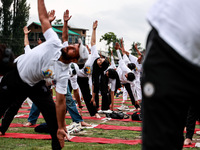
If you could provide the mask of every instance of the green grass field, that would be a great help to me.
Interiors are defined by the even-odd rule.
[[[22,139],[4,138],[0,137],[0,150],[50,150],[51,148],[51,140],[42,140],[26,139]],[[72,136],[87,137],[95,137],[100,138],[117,139],[130,140],[141,139],[141,132],[137,131],[119,130],[107,130],[94,128],[92,129],[85,129],[82,131]],[[67,150],[99,150],[140,150],[141,148],[141,144],[134,145],[122,144],[109,144],[87,143],[81,143],[69,142],[65,142],[65,147],[62,149]],[[110,125],[125,126],[129,127],[136,126],[140,127],[142,123],[132,122],[113,121],[109,121],[102,123],[102,121],[100,120],[85,120],[85,122],[93,124],[103,124]],[[8,133],[25,133],[36,134],[40,135],[34,131],[34,128],[24,127],[10,127],[7,132]],[[27,122],[27,118],[15,118],[12,123],[19,123],[23,124]],[[44,119],[38,119],[37,124],[45,123]],[[71,119],[66,119],[66,123],[69,124],[71,123]],[[89,116],[89,114],[84,112],[83,116]],[[199,137],[196,135],[193,137],[197,140]],[[200,149],[200,148],[192,148],[194,150]],[[100,116],[105,117],[104,113]],[[189,149],[191,148],[185,148],[184,150]],[[25,114],[29,114],[27,113],[22,113]]]

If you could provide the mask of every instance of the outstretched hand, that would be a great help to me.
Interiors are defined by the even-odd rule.
[[[69,140],[69,136],[68,138],[67,134],[64,129],[58,129],[57,133],[57,137],[59,141],[61,147],[63,148],[64,147],[65,137],[68,141]]]
[[[42,39],[41,41],[40,37],[37,41],[38,45],[42,43]]]
[[[97,30],[96,29],[98,25],[98,21],[96,20],[97,21],[93,22],[93,30]]]
[[[68,22],[71,18],[73,16],[69,16],[69,10],[66,10],[64,13],[63,18],[65,22]]]
[[[121,49],[124,53],[125,51],[123,43],[123,38],[122,37],[120,41],[121,47]]]
[[[94,105],[92,106],[96,106],[96,103],[94,98],[91,98],[90,104],[91,103]]]
[[[23,29],[24,30],[24,34],[27,35],[32,31],[30,29],[29,31],[26,25]]]
[[[55,15],[55,10],[52,10],[48,12],[48,16],[49,20],[50,23],[55,20],[56,16]]]

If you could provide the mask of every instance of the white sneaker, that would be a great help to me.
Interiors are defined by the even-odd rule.
[[[82,128],[81,127],[81,122],[77,123],[76,122],[72,122],[69,126],[66,127],[67,129],[68,134],[71,134],[80,132]]]
[[[96,111],[100,114],[102,114],[104,112],[101,110]]]
[[[199,135],[200,135],[200,131],[196,131],[196,134]]]
[[[123,111],[124,110],[129,110],[129,107],[124,105],[121,105],[121,106],[116,109]]]
[[[101,112],[106,113],[112,113],[112,111],[110,110],[104,110]]]

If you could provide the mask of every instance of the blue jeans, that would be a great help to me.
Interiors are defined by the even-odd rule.
[[[68,110],[73,122],[79,123],[77,122],[82,122],[83,120],[78,111],[74,100],[73,99],[68,85],[66,97],[66,111]],[[37,106],[33,103],[33,105],[32,105],[30,113],[28,118],[28,122],[31,122],[32,124],[36,124],[36,122],[39,116],[40,112]]]
[[[79,113],[74,100],[73,99],[68,85],[66,97],[66,111],[68,110],[73,122],[79,123],[77,122],[82,122],[83,120]]]
[[[40,114],[40,111],[37,106],[33,103],[31,109],[30,114],[29,112],[28,122],[33,123],[31,124],[36,124],[36,122]]]

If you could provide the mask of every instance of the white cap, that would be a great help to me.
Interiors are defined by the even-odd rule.
[[[88,58],[89,54],[88,49],[87,50],[86,46],[84,46],[81,39],[79,37],[78,42],[79,44],[80,42],[79,52],[80,58],[78,60],[78,64],[84,64]]]

